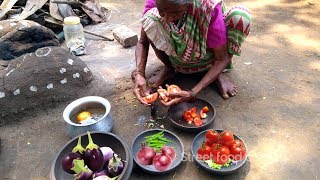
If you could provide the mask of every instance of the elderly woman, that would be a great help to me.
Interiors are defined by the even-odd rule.
[[[251,20],[251,17],[247,9],[241,5],[232,8],[228,11],[225,10],[225,6],[221,0],[146,0],[143,18],[141,20],[142,23],[141,36],[136,47],[136,68],[132,73],[132,79],[135,84],[134,89],[134,93],[139,101],[145,105],[150,105],[142,98],[148,94],[147,87],[157,87],[177,72],[188,74],[200,72],[206,72],[203,78],[189,91],[183,91],[169,94],[169,96],[174,96],[170,102],[161,102],[167,106],[192,99],[203,89],[211,83],[215,82],[219,88],[221,94],[223,98],[228,98],[231,96],[235,96],[238,91],[236,87],[222,72],[226,69],[231,68],[231,64],[233,55],[240,55],[241,51],[241,45],[249,33]],[[145,70],[148,54],[150,44],[154,50],[156,55],[165,65],[156,76],[150,78],[147,83],[145,76]]]

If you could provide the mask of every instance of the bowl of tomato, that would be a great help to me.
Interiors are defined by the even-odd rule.
[[[208,172],[214,174],[220,175],[224,175],[231,174],[235,172],[244,165],[247,160],[248,156],[248,151],[244,141],[230,131],[224,130],[215,130],[209,129],[199,133],[193,140],[191,149],[194,161],[203,169]]]
[[[216,110],[214,106],[209,102],[205,100],[197,98],[195,101],[189,102],[184,102],[171,106],[168,110],[168,117],[171,121],[174,126],[174,127],[187,131],[200,131],[208,128],[216,117]]]

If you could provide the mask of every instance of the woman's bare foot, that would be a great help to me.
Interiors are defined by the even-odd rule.
[[[215,81],[218,87],[222,97],[225,99],[228,99],[230,95],[231,96],[235,96],[238,91],[236,86],[232,83],[228,77],[222,73],[221,73],[216,81]]]
[[[164,66],[159,72],[158,74],[152,77],[148,80],[148,85],[154,88],[158,88],[161,85],[167,80],[174,77],[174,69],[170,68],[166,66]]]

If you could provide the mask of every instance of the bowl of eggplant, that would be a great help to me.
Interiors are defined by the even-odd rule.
[[[108,132],[103,132],[97,131],[95,132],[89,132],[78,136],[69,141],[60,151],[53,162],[50,174],[50,179],[53,180],[73,180],[71,179],[80,180],[97,180],[101,179],[108,180],[112,180],[119,179],[124,180],[129,179],[133,165],[133,159],[127,143],[120,137]]]

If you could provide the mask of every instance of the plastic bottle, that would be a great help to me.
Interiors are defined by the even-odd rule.
[[[87,54],[86,53],[85,46],[85,40],[84,36],[83,27],[80,22],[80,18],[76,16],[70,16],[65,18],[64,19],[64,24],[63,28],[65,39],[67,46],[72,54],[79,55]]]

